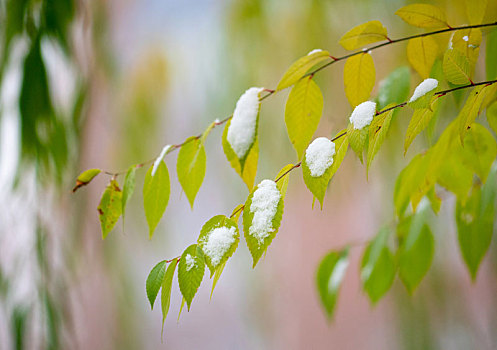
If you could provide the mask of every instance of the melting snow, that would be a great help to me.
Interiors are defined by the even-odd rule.
[[[190,271],[192,268],[196,266],[196,263],[195,258],[194,258],[189,254],[187,254],[185,258],[186,266],[186,271]]]
[[[204,253],[209,257],[213,266],[216,267],[220,263],[223,256],[235,242],[236,228],[234,227],[219,227],[214,229],[209,233],[207,241],[203,248]]]
[[[316,139],[310,144],[306,150],[306,163],[309,168],[312,177],[317,177],[322,176],[327,169],[333,164],[333,157],[335,154],[335,144],[331,141],[325,137],[321,137]]]
[[[370,101],[366,101],[356,106],[349,119],[353,125],[354,129],[358,129],[360,130],[371,123],[375,114],[376,110],[376,103]]]
[[[271,180],[263,180],[257,187],[252,197],[252,201],[250,207],[250,212],[254,213],[252,223],[249,229],[249,234],[257,239],[259,246],[263,244],[265,238],[269,236],[270,233],[274,231],[272,224],[273,219],[276,214],[278,204],[281,198],[281,194],[277,187],[275,182]]]
[[[309,56],[313,54],[318,52],[322,52],[322,49],[315,49],[311,51],[307,54]]]
[[[437,80],[432,78],[427,78],[429,79],[426,79],[417,86],[412,96],[409,101],[409,102],[413,102],[415,101],[426,94],[434,89],[438,86],[438,82]]]
[[[462,39],[463,40],[467,42],[468,42],[469,38],[467,35],[465,36],[463,36]]]
[[[235,109],[227,135],[227,139],[229,143],[238,157],[239,158],[243,158],[254,141],[256,130],[257,117],[259,110],[259,94],[264,88],[252,87],[246,91],[237,101]]]
[[[164,146],[160,154],[156,159],[154,163],[151,175],[154,176],[160,164],[164,157],[167,153],[171,147],[171,145],[168,145]]]

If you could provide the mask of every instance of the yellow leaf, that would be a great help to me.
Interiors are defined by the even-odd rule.
[[[389,39],[387,38],[387,30],[380,21],[375,20],[364,23],[353,28],[343,35],[339,42],[346,50],[354,50],[368,44]]]
[[[470,24],[478,24],[482,23],[486,11],[487,5],[487,0],[465,0],[464,2],[465,4],[467,17],[468,19]]]
[[[411,4],[403,7],[395,12],[400,18],[409,24],[417,27],[426,28],[431,28],[450,27],[447,22],[445,14],[440,8],[432,5],[426,4]]]
[[[345,93],[352,107],[354,107],[368,99],[374,86],[375,80],[375,68],[373,60],[370,54],[365,53],[350,57],[347,60],[344,67],[344,75]]]
[[[470,64],[470,71],[473,71],[479,56],[479,50],[482,40],[482,34],[480,28],[472,28],[455,32],[451,40],[452,48],[457,50],[461,52],[468,60]]]
[[[434,39],[430,37],[421,37],[408,40],[407,51],[407,57],[409,62],[422,78],[425,79],[429,77],[432,67],[438,54],[438,45]]]
[[[286,88],[294,84],[304,76],[311,68],[317,64],[322,62],[325,60],[330,58],[329,52],[324,50],[319,50],[302,57],[292,64],[288,70],[287,70],[278,84],[276,90],[281,90]]]
[[[323,105],[323,96],[317,84],[309,77],[299,81],[292,89],[288,98],[285,110],[285,122],[290,140],[298,155],[298,160],[302,159],[303,154],[317,128],[322,115]]]
[[[443,65],[443,69],[446,79],[450,82],[454,84],[459,85],[467,84],[471,83],[470,70],[470,64],[468,60],[462,53],[457,50],[450,49],[445,52],[444,56]]]

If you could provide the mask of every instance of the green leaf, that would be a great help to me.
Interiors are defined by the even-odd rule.
[[[170,182],[168,170],[164,162],[161,161],[157,168],[155,175],[152,176],[153,165],[146,173],[143,190],[144,206],[145,213],[149,227],[149,238],[151,239],[156,228],[163,214],[166,209],[170,193]]]
[[[292,169],[294,168],[294,164],[288,164],[285,166],[280,170],[275,178],[275,180],[277,183],[277,187],[280,191],[283,199],[285,197],[288,185],[291,168]]]
[[[212,296],[216,285],[223,271],[226,264],[226,262],[225,262],[221,264],[216,268],[214,275],[212,287],[210,295],[210,299],[212,299]]]
[[[424,187],[424,178],[428,169],[429,161],[429,157],[422,154],[417,154],[411,161],[408,166],[402,170],[397,179],[394,192],[394,203],[398,217],[402,217],[406,210],[409,203],[416,194],[425,192]]]
[[[352,123],[349,123],[347,130],[347,138],[352,149],[356,153],[362,164],[363,160],[363,155],[364,149],[366,145],[369,131],[369,126],[367,126],[362,129],[355,129]]]
[[[346,50],[355,50],[360,48],[365,45],[381,41],[387,40],[387,30],[380,21],[374,20],[359,25],[353,28],[343,35],[339,42]]]
[[[162,283],[161,290],[161,298],[162,320],[162,325],[161,338],[162,338],[165,320],[167,316],[170,306],[172,283],[175,270],[178,263],[178,259],[174,259],[170,264],[167,269],[164,276]]]
[[[395,109],[392,109],[375,117],[372,122],[369,128],[369,143],[367,157],[367,173],[375,156],[378,152],[386,136],[390,126],[391,120]],[[387,109],[393,106],[393,103],[385,108]]]
[[[178,268],[178,279],[180,290],[187,304],[189,311],[190,309],[191,303],[200,285],[204,275],[205,266],[204,255],[201,249],[195,243],[186,248],[181,257]]]
[[[393,255],[387,245],[387,240],[390,234],[390,230],[387,228],[382,228],[373,241],[369,244],[364,253],[361,265],[361,278],[364,290],[366,291],[372,303],[374,304],[379,301],[390,288],[395,278],[396,269]]]
[[[406,154],[409,147],[418,134],[422,132],[430,123],[435,114],[439,99],[435,97],[433,104],[428,108],[415,109],[414,113],[409,123],[406,134],[404,145],[404,154]]]
[[[302,57],[292,64],[288,70],[287,70],[278,84],[276,90],[281,90],[286,88],[294,84],[298,81],[314,66],[330,58],[329,52],[323,50],[321,51],[317,51],[309,55]]]
[[[205,262],[211,272],[211,278],[219,266],[223,265],[234,253],[238,246],[239,238],[239,231],[236,222],[223,215],[217,215],[206,222],[202,228],[198,240],[198,245],[204,253]]]
[[[424,28],[432,28],[449,27],[446,18],[445,14],[439,7],[428,4],[413,4],[402,7],[394,13],[399,16],[403,20],[409,24],[417,27]]]
[[[474,281],[476,277],[479,265],[489,248],[494,228],[495,208],[495,203],[497,191],[497,184],[496,180],[497,166],[494,164],[490,178],[481,189],[477,187],[474,188],[468,200],[464,203],[458,200],[456,207],[456,219],[459,243],[464,260]]]
[[[344,158],[348,147],[348,136],[343,136],[334,141],[335,145],[335,154],[333,157],[333,162],[329,168],[320,176],[312,176],[308,166],[306,157],[305,155],[302,164],[302,172],[304,181],[308,189],[319,202],[322,210],[324,197],[329,183],[333,176],[335,174]]]
[[[102,196],[98,209],[99,217],[101,225],[102,234],[102,238],[105,239],[108,234],[113,228],[121,215],[122,205],[121,203],[122,199],[122,193],[117,182],[114,180],[112,180],[105,190]]]
[[[204,179],[206,167],[206,156],[204,147],[200,139],[195,137],[191,137],[186,140],[184,145],[180,149],[177,160],[177,169],[178,179],[190,203],[192,210],[193,208],[194,201]]]
[[[478,175],[482,182],[485,182],[493,161],[494,161],[497,156],[497,144],[493,136],[486,128],[474,122],[469,130],[464,143],[464,147],[458,146],[454,152],[459,153],[462,157],[462,161],[464,165]]]
[[[476,119],[480,111],[483,102],[485,98],[488,91],[489,91],[486,86],[482,85],[483,86],[478,86],[473,89],[467,99],[465,104],[461,110],[456,120],[457,120],[459,127],[459,134],[461,142],[464,142],[464,138],[470,127]]]
[[[322,115],[323,105],[323,96],[317,84],[312,80],[312,76],[298,81],[292,89],[287,100],[285,111],[285,121],[289,138],[297,153],[299,161],[305,149],[311,140],[317,128]]]
[[[318,292],[327,317],[330,319],[332,318],[341,284],[345,275],[346,270],[348,266],[348,249],[338,252],[330,252],[323,258],[318,268],[316,278]]]
[[[487,35],[486,42],[486,58],[485,56],[486,64],[486,76],[487,80],[497,79],[497,65],[494,63],[497,62],[497,28],[493,28]]]
[[[488,123],[492,130],[497,134],[497,101],[493,103],[486,109],[486,115]]]
[[[243,170],[239,159],[227,140],[227,132],[229,128],[231,120],[227,122],[223,132],[222,139],[222,144],[224,152],[227,158],[233,168],[240,176],[250,191],[253,187],[257,168],[258,157],[259,153],[258,138],[257,134],[256,134],[254,143],[247,153],[244,164]]]
[[[375,69],[374,62],[371,55],[367,53],[356,55],[347,59],[344,68],[344,78],[345,92],[351,106],[354,107],[365,101],[369,98],[375,82]]]
[[[163,282],[166,271],[166,267],[167,263],[165,259],[154,266],[150,272],[147,278],[146,283],[146,290],[147,296],[151,306],[152,311],[153,309],[154,303]]]
[[[281,223],[283,212],[284,203],[283,202],[283,197],[281,196],[277,204],[275,213],[271,220],[272,230],[268,232],[257,231],[253,233],[249,232],[253,223],[254,217],[256,212],[263,217],[268,214],[268,210],[261,210],[256,208],[252,208],[252,201],[254,194],[260,186],[260,183],[250,194],[247,199],[244,207],[243,216],[243,224],[244,236],[248,247],[253,259],[253,267],[255,267],[258,261],[267,250],[272,241],[275,237]],[[264,181],[270,181],[269,179]]]
[[[124,185],[123,184],[122,205],[122,212],[123,220],[124,220],[126,205],[128,201],[131,197],[133,194],[135,188],[136,166],[137,165],[132,165],[128,170],[125,176]]]
[[[101,169],[90,169],[88,170],[87,170],[82,173],[77,177],[76,184],[72,191],[73,193],[77,191],[79,188],[88,184],[99,174],[101,173]]]
[[[443,69],[446,79],[453,84],[458,85],[470,84],[471,80],[470,71],[471,73],[470,63],[465,55],[459,51],[454,49],[448,49],[444,55],[443,65]]]
[[[405,232],[400,232],[401,240],[398,252],[399,276],[410,293],[414,291],[428,271],[432,263],[434,252],[434,239],[430,229],[426,221],[426,211],[429,205],[427,200],[420,205],[417,212],[413,215],[407,218],[400,224]]]
[[[403,66],[398,68],[393,71],[384,79],[379,83],[379,89],[377,98],[378,104],[379,111],[389,104],[398,104],[404,102],[408,98],[410,89],[410,76],[409,67]]]
[[[472,186],[473,180],[473,173],[468,167],[463,164],[462,156],[460,152],[454,151],[444,160],[438,172],[437,181],[441,186],[454,193],[461,202],[465,202],[465,201]]]

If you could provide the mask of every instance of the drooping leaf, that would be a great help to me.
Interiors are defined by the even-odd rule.
[[[76,184],[72,191],[73,193],[77,191],[79,188],[88,184],[99,174],[101,173],[101,169],[90,169],[85,171],[78,176],[76,180]]]
[[[218,267],[225,264],[229,257],[233,255],[238,246],[239,238],[239,231],[236,222],[223,215],[217,215],[206,222],[202,228],[197,241],[199,246],[204,253],[205,262],[209,269],[212,277]]]
[[[445,13],[438,7],[428,4],[413,4],[402,7],[394,13],[399,16],[403,20],[409,24],[417,27],[424,28],[432,28],[449,27],[446,18]]]
[[[459,113],[456,120],[458,124],[458,128],[460,140],[464,143],[465,137],[470,127],[476,119],[480,111],[483,102],[485,98],[488,91],[489,91],[485,85],[481,85],[474,88],[470,93],[467,99],[465,104]]]
[[[162,283],[161,290],[161,298],[162,320],[162,324],[161,339],[163,334],[164,324],[166,318],[170,307],[171,292],[174,273],[179,260],[175,259],[170,263],[167,269],[164,276]]]
[[[381,114],[374,118],[369,128],[369,143],[367,155],[367,172],[375,156],[378,152],[386,136],[389,129],[391,120],[395,109],[390,110]],[[393,104],[386,106],[385,110],[393,106]]]
[[[362,129],[354,129],[353,124],[349,123],[347,130],[347,138],[352,149],[356,153],[362,164],[363,160],[363,153],[365,148],[367,144],[367,140],[369,132],[369,126],[365,127]]]
[[[374,304],[379,301],[384,294],[390,289],[395,277],[396,269],[393,255],[387,244],[387,240],[390,234],[390,230],[383,227],[372,242],[368,246],[365,251],[362,259],[361,268],[361,279],[363,284],[363,288],[367,293],[372,303]]]
[[[387,40],[387,30],[380,21],[374,20],[373,21],[369,21],[353,28],[343,35],[339,42],[346,50],[353,50],[358,49],[368,44],[380,41]]]
[[[426,188],[424,177],[427,171],[429,163],[429,159],[426,155],[418,154],[411,161],[408,166],[402,170],[397,179],[394,192],[394,203],[398,217],[402,217],[404,214],[409,204],[417,193],[422,194],[427,192],[430,187]]]
[[[453,150],[450,155],[444,159],[442,164],[438,172],[437,181],[441,186],[454,193],[460,201],[464,203],[472,186],[473,180],[473,173],[463,162],[461,153]]]
[[[292,64],[288,70],[287,70],[278,84],[276,90],[281,90],[286,88],[294,84],[299,80],[314,66],[330,58],[330,53],[324,50],[320,50],[307,55],[302,57]]]
[[[461,30],[454,32],[451,42],[453,49],[457,50],[463,54],[467,59],[470,64],[470,75],[472,75],[476,64],[478,59],[480,46],[482,41],[482,31],[478,28],[470,28],[472,29]]]
[[[223,262],[225,263],[219,265],[216,269],[214,275],[211,292],[210,295],[210,299],[212,299],[212,296],[216,285],[223,271],[226,264],[226,262]]]
[[[443,65],[443,69],[446,79],[453,84],[458,85],[471,84],[471,70],[470,63],[467,57],[462,53],[458,50],[452,49],[447,49],[444,55]]]
[[[275,178],[275,181],[277,181],[277,186],[281,193],[283,199],[285,197],[288,185],[290,173],[289,172],[294,168],[294,164],[289,164],[285,166],[280,170]]]
[[[404,284],[411,294],[419,284],[430,268],[433,259],[434,251],[434,239],[430,229],[426,221],[426,208],[430,205],[426,204],[420,206],[415,214],[405,219],[400,225],[405,232],[400,232],[401,238],[401,243],[398,252],[398,257],[399,275]]]
[[[408,66],[403,66],[396,69],[389,74],[384,80],[380,81],[378,95],[377,99],[378,103],[378,107],[380,110],[389,104],[398,104],[404,102],[408,98],[410,86],[410,74]]]
[[[276,235],[280,226],[283,213],[284,204],[283,197],[280,198],[277,205],[275,214],[270,222],[271,222],[272,231],[268,232],[251,232],[251,227],[253,224],[254,218],[256,211],[253,212],[251,207],[254,194],[258,187],[257,185],[248,197],[244,206],[243,215],[243,224],[244,236],[248,247],[253,259],[253,267],[255,267],[258,261],[267,250],[267,249]],[[264,217],[267,213],[262,213],[257,214]]]
[[[178,179],[190,203],[192,210],[193,208],[194,201],[204,179],[206,167],[206,156],[204,147],[200,139],[195,137],[190,137],[180,149],[177,160],[177,169]]]
[[[461,155],[462,161],[465,166],[473,171],[480,179],[484,183],[490,170],[492,163],[497,156],[497,143],[491,133],[484,127],[476,123],[472,124],[465,138],[463,147],[459,144],[455,147],[457,147],[454,151]]]
[[[324,197],[329,183],[333,176],[335,174],[344,158],[348,147],[348,138],[347,136],[343,136],[334,141],[335,145],[335,154],[333,157],[333,162],[329,168],[320,176],[316,177],[312,176],[305,156],[302,162],[302,172],[304,181],[308,189],[319,202],[322,210]]]
[[[428,36],[429,37],[423,37],[411,39],[408,41],[407,48],[407,57],[409,62],[422,78],[425,79],[429,77],[431,70],[436,59],[438,55],[438,44],[433,38]]]
[[[316,279],[317,287],[321,302],[327,317],[331,321],[335,307],[340,287],[344,277],[349,262],[348,259],[348,249],[338,252],[330,252],[323,258],[317,270]]]
[[[166,271],[166,267],[167,263],[165,259],[154,266],[150,272],[147,278],[146,283],[146,289],[147,297],[150,303],[152,311],[153,309],[154,303],[160,289],[162,285]]]
[[[312,80],[312,76],[298,81],[292,89],[288,98],[285,110],[285,122],[290,140],[295,149],[300,160],[305,149],[311,140],[317,128],[322,115],[323,105],[323,96],[317,84]]]
[[[486,76],[487,80],[497,79],[497,66],[495,63],[497,60],[497,28],[493,28],[486,36],[486,52],[485,56],[486,66]]]
[[[180,259],[178,267],[178,279],[180,290],[187,304],[188,310],[190,310],[191,303],[200,285],[204,275],[205,266],[204,255],[201,249],[195,243],[186,248]]]
[[[122,207],[121,200],[122,202],[122,193],[117,182],[115,180],[111,180],[110,184],[108,185],[103,194],[99,205],[98,210],[102,233],[102,238],[105,239],[108,234],[113,228],[121,215]]]
[[[168,171],[165,163],[161,161],[154,176],[152,176],[152,167],[150,167],[146,174],[143,189],[144,209],[149,228],[149,238],[152,238],[154,232],[162,216],[166,209],[170,193],[170,180]]]
[[[375,80],[375,66],[371,55],[367,53],[356,55],[347,59],[344,68],[344,78],[345,92],[351,106],[354,107],[368,99],[374,86]]]
[[[418,134],[427,128],[435,114],[439,103],[439,100],[436,96],[432,101],[431,105],[427,108],[415,109],[414,113],[410,121],[407,129],[406,134],[404,145],[404,154],[406,153],[409,147]]]
[[[122,201],[122,211],[123,221],[125,216],[125,211],[128,200],[130,199],[133,194],[135,188],[136,166],[137,165],[132,165],[128,170],[125,176],[123,188]]]
[[[258,139],[257,134],[253,145],[247,153],[243,169],[243,172],[239,159],[227,140],[227,132],[229,128],[231,121],[228,121],[224,129],[222,137],[222,144],[224,152],[228,160],[233,168],[240,176],[250,191],[253,187],[256,173],[257,169],[257,165],[259,152]]]
[[[487,4],[487,0],[466,0],[464,1],[467,17],[468,19],[470,24],[478,24],[482,23],[484,17],[486,12]]]
[[[492,104],[486,109],[486,113],[487,121],[492,130],[497,134],[497,101]]]

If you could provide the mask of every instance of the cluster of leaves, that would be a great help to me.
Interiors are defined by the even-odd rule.
[[[441,134],[437,142],[424,153],[416,155],[398,177],[394,196],[396,229],[385,227],[369,242],[362,259],[361,274],[364,289],[374,304],[389,290],[397,274],[410,292],[414,291],[430,267],[434,252],[434,238],[430,226],[430,207],[436,214],[442,203],[436,192],[443,188],[455,194],[457,198],[456,219],[461,250],[473,278],[488,248],[493,230],[495,207],[497,166],[491,167],[497,155],[497,143],[489,130],[475,121],[480,112],[486,109],[490,127],[497,126],[497,77],[493,63],[497,58],[496,29],[487,39],[487,81],[474,83],[472,79],[482,37],[481,27],[493,26],[497,23],[480,24],[485,10],[468,9],[469,21],[475,25],[460,27],[451,27],[440,9],[432,5],[413,4],[396,11],[404,21],[417,27],[442,29],[395,40],[389,38],[385,27],[378,21],[371,21],[353,28],[339,42],[346,50],[356,50],[365,45],[381,41],[378,45],[338,58],[323,50],[315,50],[298,60],[286,71],[275,90],[269,90],[260,100],[292,86],[285,108],[285,120],[289,138],[296,151],[299,163],[286,165],[274,179],[281,196],[272,223],[273,230],[261,241],[249,234],[254,218],[251,208],[259,149],[257,129],[249,150],[239,159],[226,138],[232,117],[212,123],[203,134],[189,138],[180,145],[166,146],[146,174],[143,189],[144,207],[151,237],[167,206],[170,188],[169,173],[163,157],[174,149],[180,149],[176,167],[179,181],[192,207],[205,175],[206,156],[203,144],[213,127],[226,123],[221,142],[227,159],[246,184],[250,193],[245,203],[236,207],[230,217],[219,215],[212,218],[202,228],[196,244],[191,245],[177,258],[162,261],[153,268],[147,280],[147,294],[152,307],[161,288],[163,320],[168,314],[172,281],[177,266],[180,291],[189,308],[203,278],[205,266],[209,268],[214,288],[228,259],[238,247],[239,237],[238,219],[242,212],[244,236],[255,266],[274,238],[281,222],[283,203],[290,172],[301,166],[305,184],[322,206],[327,187],[344,159],[349,145],[361,161],[366,153],[366,170],[370,167],[395,119],[395,112],[406,106],[414,111],[405,136],[405,151],[438,114],[440,99],[448,93],[472,89],[459,114]],[[410,73],[407,67],[397,68],[380,85],[373,121],[365,127],[357,130],[351,123],[334,137],[335,151],[331,165],[319,176],[312,176],[305,152],[317,129],[323,111],[323,95],[313,78],[316,73],[337,61],[345,60],[344,73],[345,92],[352,108],[370,99],[376,76],[374,62],[371,54],[374,49],[406,40],[408,61],[421,78],[434,77],[439,81],[438,87],[415,100],[406,103],[410,88]],[[317,273],[318,291],[327,314],[331,318],[348,262],[348,247],[342,251],[332,251],[322,260]],[[135,171],[147,163],[132,166],[126,173],[123,190],[119,188],[116,178],[120,173],[114,175],[102,198],[99,209],[103,238],[107,235],[124,211],[135,185]],[[205,246],[215,228],[235,229],[233,242],[215,266]],[[445,32],[454,32],[443,55],[439,51],[439,45],[431,36]],[[88,184],[101,170],[92,169],[79,176],[77,187]],[[446,90],[442,90],[442,83],[446,83]]]

